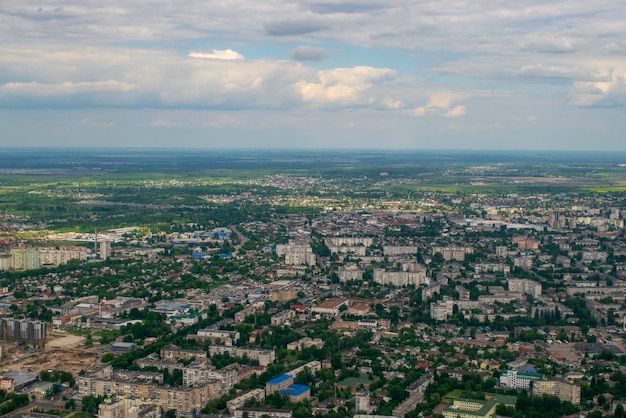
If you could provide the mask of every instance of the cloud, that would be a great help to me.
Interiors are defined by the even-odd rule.
[[[81,120],[79,124],[82,126],[86,127],[105,128],[111,128],[115,127],[115,123],[111,122],[101,122],[95,121],[89,118],[86,117],[82,119]]]
[[[553,80],[558,79],[569,80],[596,79],[598,76],[593,76],[586,70],[585,70],[571,66],[560,66],[556,65],[548,66],[541,64],[535,64],[533,65],[526,65],[519,69],[515,74],[517,77],[528,78]]]
[[[191,52],[187,55],[192,58],[208,59],[227,60],[242,60],[246,58],[243,55],[231,49],[222,50],[212,49],[207,52]]]
[[[309,34],[322,31],[328,28],[328,25],[322,22],[308,19],[298,19],[296,20],[285,20],[269,22],[263,25],[266,34],[274,36],[292,36]]]
[[[172,121],[168,119],[158,117],[150,122],[150,126],[155,127],[168,127],[166,128],[179,126],[181,125],[177,122]]]
[[[445,115],[447,117],[458,117],[466,115],[466,109],[464,105],[458,105],[446,112]]]
[[[457,93],[447,91],[445,92],[439,92],[431,95],[429,100],[425,106],[421,106],[416,108],[413,113],[417,116],[421,117],[428,116],[460,117],[467,114],[465,105],[453,105],[459,100],[465,96]]]
[[[604,50],[609,54],[626,54],[626,40],[618,40],[620,41],[615,41],[607,43],[604,47]]]
[[[318,71],[315,75],[315,80],[307,81],[298,81],[294,85],[300,96],[303,101],[315,104],[342,104],[346,105],[363,104],[374,104],[375,99],[371,97],[364,97],[363,93],[369,89],[373,83],[377,83],[392,79],[396,74],[393,70],[384,68],[362,67],[356,67],[352,68],[340,68],[329,70]]]
[[[383,9],[389,6],[383,2],[359,2],[355,1],[341,2],[332,1],[330,2],[315,2],[310,4],[309,7],[312,12],[319,14],[333,14],[340,13],[344,14],[361,13],[365,13],[378,10]]]
[[[575,82],[568,96],[570,103],[582,107],[622,107],[626,106],[626,79],[622,73],[621,75],[615,75],[611,81],[599,82]]]
[[[321,61],[327,58],[327,54],[324,49],[310,46],[300,46],[290,51],[290,57],[297,61]]]
[[[395,100],[389,97],[386,97],[382,99],[381,104],[382,104],[384,108],[391,109],[398,109],[403,108],[405,104],[401,101],[399,100]]]
[[[11,94],[15,95],[22,94],[47,96],[52,95],[62,95],[91,92],[126,92],[134,90],[137,86],[131,83],[112,80],[107,80],[103,81],[83,82],[72,82],[70,81],[58,83],[40,83],[35,81],[27,82],[10,82],[0,86],[0,98],[2,94]]]
[[[521,45],[523,49],[547,53],[567,53],[575,51],[577,47],[582,41],[573,37],[559,34],[549,33],[532,33],[525,38]]]

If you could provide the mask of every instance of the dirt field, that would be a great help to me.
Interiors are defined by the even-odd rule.
[[[546,350],[553,356],[562,358],[572,364],[580,364],[581,358],[582,358],[579,352],[575,348],[575,343],[559,344],[555,343],[548,346]]]
[[[76,376],[80,370],[88,370],[97,364],[101,356],[95,349],[83,347],[84,337],[78,336],[68,335],[54,339],[50,339],[43,350],[35,352],[29,355],[13,355],[9,354],[9,360],[2,363],[2,369],[6,369],[32,373],[38,373],[42,370],[57,370],[70,371]],[[20,348],[14,348],[20,350]]]
[[[83,343],[85,339],[84,337],[72,335],[68,335],[68,336],[56,339],[50,342],[48,342],[47,346],[50,350],[50,348],[68,348],[77,346]]]

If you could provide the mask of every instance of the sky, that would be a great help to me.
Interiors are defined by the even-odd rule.
[[[297,0],[22,0],[4,2],[0,8],[0,147],[42,147],[323,148],[562,150],[626,150],[626,8],[622,1],[608,0],[412,0]]]

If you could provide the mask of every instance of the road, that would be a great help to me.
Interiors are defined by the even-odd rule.
[[[239,241],[239,244],[234,248],[238,248],[237,249],[244,245],[249,239],[246,237],[238,230],[236,225],[231,225],[230,228],[237,236]]]

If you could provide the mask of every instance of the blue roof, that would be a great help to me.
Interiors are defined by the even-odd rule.
[[[267,383],[273,385],[281,383],[291,378],[292,378],[292,376],[288,374],[283,374],[268,381]]]
[[[310,390],[309,386],[296,384],[293,384],[288,387],[279,391],[281,395],[282,394],[290,396],[297,396],[309,390]]]
[[[199,258],[197,259],[201,258],[206,257],[206,254],[202,253],[194,253],[193,255],[192,253],[192,258]]]

